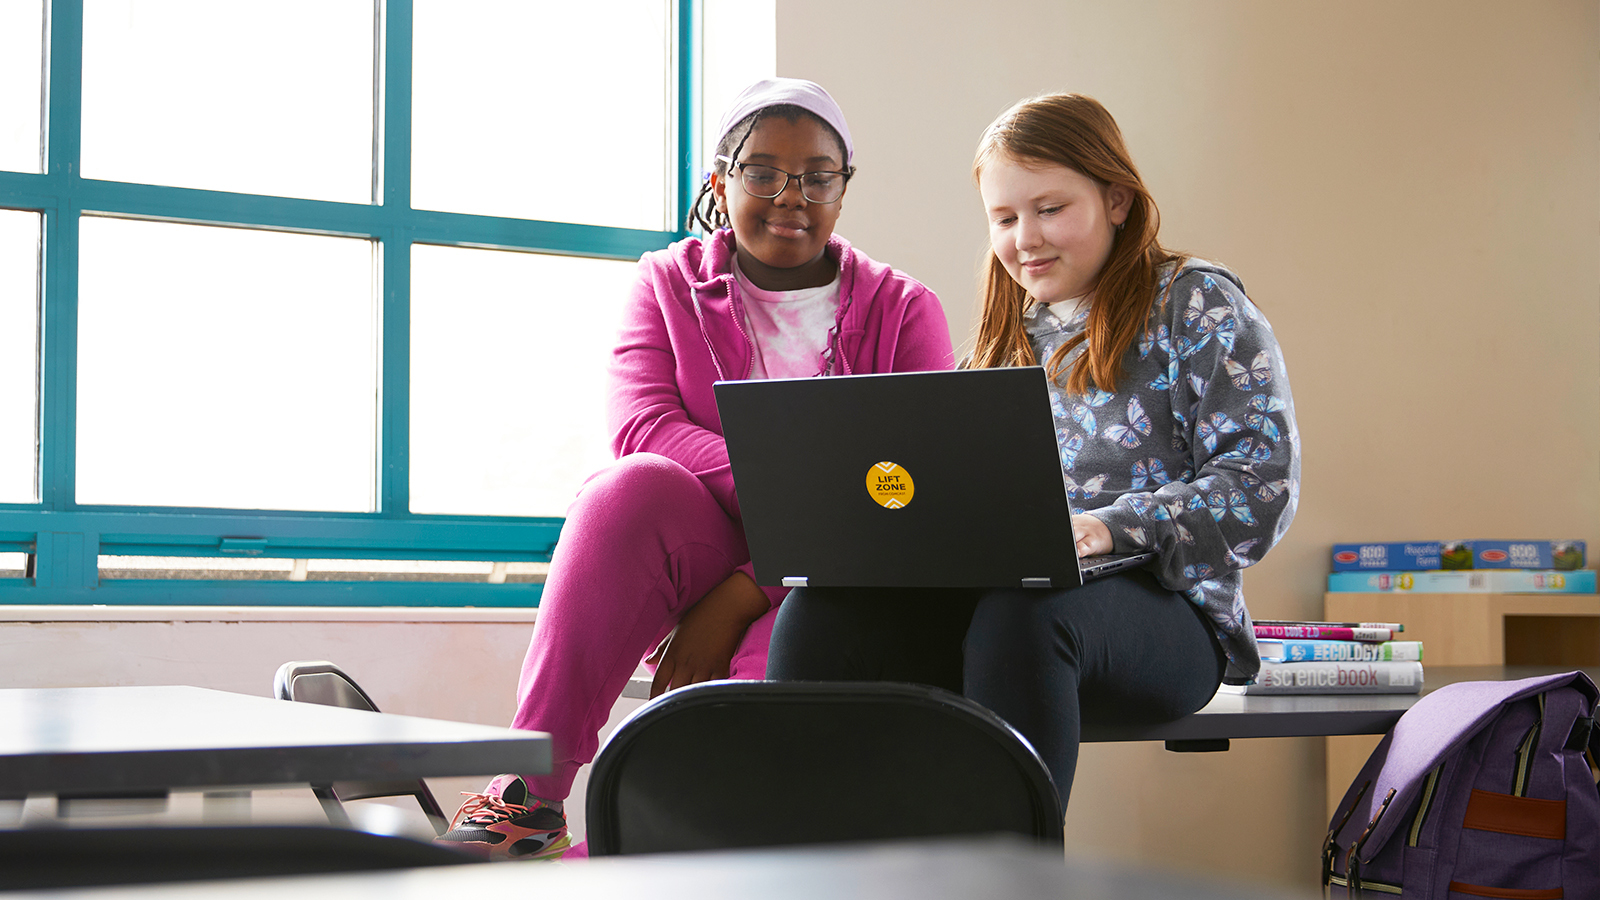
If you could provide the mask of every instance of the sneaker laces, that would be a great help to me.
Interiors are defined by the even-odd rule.
[[[499,795],[462,791],[462,795],[469,798],[463,805],[457,815],[457,820],[462,824],[485,825],[508,820],[530,813],[532,809],[526,805],[506,802]]]

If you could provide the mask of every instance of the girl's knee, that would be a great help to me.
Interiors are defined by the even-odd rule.
[[[689,492],[704,492],[704,487],[690,471],[675,461],[654,453],[636,453],[625,456],[590,476],[581,487],[575,504],[603,504],[655,502],[659,498],[666,499]]]
[[[1059,604],[1050,602],[1051,594],[1018,589],[988,592],[976,606],[964,645],[964,652],[970,664],[1011,668],[1060,658],[1065,647],[1072,645],[1069,623],[1062,620]]]
[[[714,505],[702,483],[685,467],[665,457],[648,453],[637,453],[626,456],[591,476],[583,485],[567,513],[568,529],[585,530],[603,521],[608,532],[619,527],[626,529],[627,523],[648,524],[668,515],[683,515],[708,501]]]

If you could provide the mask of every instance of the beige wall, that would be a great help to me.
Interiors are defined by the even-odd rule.
[[[1164,214],[1166,243],[1235,266],[1280,335],[1295,388],[1305,459],[1300,515],[1286,539],[1246,580],[1257,617],[1316,616],[1332,541],[1477,537],[1584,538],[1600,550],[1600,18],[1596,3],[1481,0],[1032,0],[863,2],[778,2],[778,73],[818,80],[837,97],[852,122],[861,174],[852,184],[839,230],[868,253],[918,276],[943,296],[957,340],[966,338],[984,229],[968,172],[977,135],[1008,104],[1031,93],[1072,89],[1096,96],[1113,111]],[[1086,748],[1067,830],[1076,848],[1303,884],[1313,880],[1324,819],[1320,740],[1237,742],[1231,753],[1181,757],[1153,747]],[[1229,804],[1243,801],[1240,818],[1222,831]]]

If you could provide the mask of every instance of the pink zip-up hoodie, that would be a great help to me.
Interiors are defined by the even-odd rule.
[[[706,239],[689,238],[645,255],[639,265],[640,278],[625,310],[610,368],[608,423],[616,456],[648,451],[672,459],[696,474],[735,521],[742,521],[713,390],[714,381],[746,379],[753,367],[754,351],[732,267],[734,247],[732,230],[720,229]],[[944,312],[935,294],[915,280],[856,251],[845,239],[833,234],[825,252],[840,264],[840,307],[830,351],[834,375],[950,369],[954,356]]]

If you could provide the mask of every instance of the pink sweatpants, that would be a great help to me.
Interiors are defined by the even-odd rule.
[[[543,589],[535,629],[519,680],[518,710],[511,727],[549,732],[553,738],[553,770],[549,776],[523,776],[533,795],[553,800],[566,799],[579,768],[593,759],[598,747],[598,734],[630,676],[696,602],[750,559],[741,524],[730,517],[694,475],[677,463],[653,453],[630,454],[588,479],[570,508]],[[730,664],[731,679],[764,679],[775,608],[751,625]],[[775,602],[788,589],[768,588]]]

